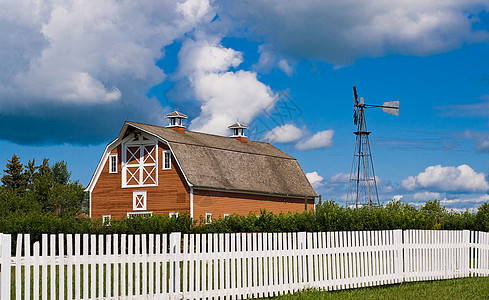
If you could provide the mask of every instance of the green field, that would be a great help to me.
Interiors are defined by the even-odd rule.
[[[275,300],[322,299],[424,299],[428,300],[439,299],[489,299],[489,277],[484,277],[480,278],[467,278],[437,281],[406,283],[392,285],[330,292],[313,290],[308,290],[291,295],[287,295],[271,298]]]

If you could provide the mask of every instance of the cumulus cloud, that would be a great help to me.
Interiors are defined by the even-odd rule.
[[[410,176],[402,181],[401,186],[408,190],[415,190],[422,189],[430,191],[446,191],[469,192],[486,192],[489,188],[489,184],[486,179],[484,174],[475,172],[470,166],[464,164],[457,167],[450,166],[444,167],[440,165],[432,166],[427,167],[424,172],[422,172],[415,176]]]
[[[30,128],[38,138],[33,142],[101,142],[94,137],[102,133],[105,141],[114,129],[119,127],[124,119],[129,118],[149,122],[160,122],[163,108],[156,99],[149,99],[145,96],[149,88],[165,79],[165,74],[154,62],[163,56],[161,49],[194,28],[200,22],[209,21],[214,15],[208,0],[166,1],[155,0],[140,2],[107,0],[93,1],[4,1],[0,3],[0,43],[5,51],[0,51],[0,101],[2,105],[0,123],[4,132],[14,129],[15,135],[4,134],[0,137],[20,143],[32,143],[25,137],[32,133],[23,131],[27,126],[20,122],[28,122]],[[61,132],[64,128],[76,129],[67,136]],[[83,124],[82,130],[73,124]]]
[[[441,199],[442,195],[440,193],[434,192],[422,191],[424,192],[418,192],[413,195],[414,200],[420,200],[426,202],[424,201],[430,200]]]
[[[323,181],[324,178],[321,176],[315,171],[314,172],[308,173],[306,173],[306,176],[309,181],[313,187],[313,188],[317,188],[324,185],[325,184]]]
[[[272,106],[276,100],[276,95],[268,86],[259,81],[255,72],[242,70],[230,71],[230,68],[236,68],[244,61],[240,52],[222,46],[218,38],[206,37],[198,40],[188,39],[183,43],[178,55],[179,65],[177,73],[180,79],[187,79],[195,99],[200,103],[200,114],[192,120],[189,127],[193,130],[224,135],[229,134],[227,127],[238,120],[245,124],[251,122],[256,116]]]
[[[405,196],[401,195],[395,195],[391,198],[395,201],[399,201]]]
[[[403,0],[393,1],[324,1],[320,0],[290,1],[273,0],[269,1],[222,1],[218,2],[223,11],[239,21],[244,22],[254,30],[248,31],[264,37],[270,48],[287,55],[300,58],[320,59],[337,65],[348,64],[358,58],[367,57],[376,57],[392,54],[417,55],[421,56],[444,52],[460,47],[465,43],[487,41],[489,37],[488,31],[474,29],[473,24],[478,22],[477,15],[489,8],[488,4],[479,0],[433,2],[421,0],[407,1]]]
[[[294,142],[300,139],[304,134],[303,130],[299,128],[292,124],[284,124],[286,125],[278,126],[264,134],[262,138],[264,140],[271,143],[289,143]]]
[[[296,149],[301,150],[306,150],[322,148],[329,147],[332,145],[332,139],[334,134],[334,130],[329,130],[319,131],[306,140],[298,142],[295,147]]]
[[[328,179],[328,181],[338,183],[345,183],[349,182],[350,175],[345,173],[340,172],[332,176]]]

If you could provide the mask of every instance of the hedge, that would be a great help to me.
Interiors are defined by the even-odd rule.
[[[449,211],[436,200],[427,202],[419,208],[397,201],[393,201],[382,206],[364,207],[354,209],[340,205],[332,200],[317,204],[314,211],[276,214],[262,210],[259,217],[254,212],[246,216],[240,215],[232,215],[225,218],[214,219],[212,223],[206,224],[204,219],[192,220],[187,213],[174,217],[160,215],[126,218],[118,220],[111,220],[109,224],[103,224],[101,219],[76,218],[60,217],[48,214],[33,214],[22,216],[11,216],[0,219],[0,232],[12,234],[25,233],[31,234],[33,240],[39,240],[42,234],[46,233],[97,234],[136,234],[181,232],[186,233],[218,233],[251,232],[342,231],[404,229],[464,229],[484,231],[489,231],[489,202],[485,202],[479,206],[477,213]]]

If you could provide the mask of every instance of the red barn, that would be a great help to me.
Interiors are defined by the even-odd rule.
[[[239,122],[228,127],[233,131],[232,137],[226,137],[190,131],[186,131],[182,121],[188,117],[178,112],[174,112],[165,116],[170,119],[170,126],[164,127],[132,122],[125,122],[118,137],[107,146],[89,185],[86,190],[90,192],[90,218],[119,218],[145,214],[176,214],[188,211],[193,218],[202,216],[208,219],[215,217],[223,217],[229,214],[248,214],[250,211],[259,214],[260,209],[275,212],[301,211],[314,208],[314,202],[317,195],[310,184],[296,159],[267,143],[247,140],[244,131],[247,127]]]

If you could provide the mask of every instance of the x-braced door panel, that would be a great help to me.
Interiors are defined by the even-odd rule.
[[[126,160],[124,168],[125,169],[123,181],[124,186],[140,186],[157,185],[157,152],[156,145],[129,145],[125,147],[125,156]]]

